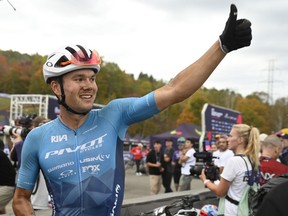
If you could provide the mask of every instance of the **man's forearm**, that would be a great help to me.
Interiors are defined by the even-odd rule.
[[[203,84],[208,78],[223,59],[226,54],[221,50],[219,41],[216,41],[204,55],[200,57],[197,61],[190,65],[178,74],[177,74],[175,78],[171,80],[168,84],[159,89],[155,90],[155,98],[158,108],[161,110],[175,103],[181,102],[195,93]]]
[[[188,157],[184,155],[180,157],[179,160],[180,165],[181,164],[186,163],[186,162],[188,159]]]
[[[219,41],[217,40],[206,52],[205,54],[200,57],[197,61],[190,65],[186,68],[180,73],[168,84],[174,87],[176,93],[181,97],[181,101],[185,99],[190,96],[200,88],[208,78],[223,59],[226,55],[221,50]]]
[[[24,198],[15,198],[14,197],[12,206],[13,208],[14,214],[17,216],[33,216],[35,215],[32,204],[31,204],[30,200],[28,200]]]

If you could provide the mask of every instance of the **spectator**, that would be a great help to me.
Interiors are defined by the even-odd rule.
[[[31,197],[31,202],[34,210],[42,210],[49,209],[51,208],[49,203],[50,201],[50,197],[47,188],[46,184],[42,171],[40,171],[34,188]],[[41,116],[38,116],[32,120],[32,124],[33,128],[35,128],[44,124],[50,121],[50,119],[47,119]],[[24,144],[25,146],[25,141]]]
[[[218,160],[219,160],[220,151],[218,147],[219,145],[219,136],[221,135],[217,135],[216,138],[216,142],[215,142],[211,145],[214,145],[216,150],[212,152],[212,154],[213,160],[212,158],[214,165],[216,162],[216,165]]]
[[[283,144],[283,148],[281,153],[279,157],[279,158],[281,162],[282,163],[286,165],[288,165],[288,128],[284,128],[286,129],[283,129],[277,133],[275,134],[279,137]]]
[[[220,135],[218,141],[217,140],[218,146],[218,150],[217,157],[214,161],[214,164],[219,167],[219,173],[221,174],[223,170],[227,160],[232,157],[234,156],[234,152],[229,149],[228,148],[227,136],[225,135]]]
[[[259,135],[260,145],[260,149],[259,156],[261,156],[262,150],[262,144],[265,139],[268,135],[264,133],[262,133]]]
[[[165,145],[166,147],[164,151],[163,160],[164,158],[163,165],[164,170],[162,173],[162,183],[164,187],[165,191],[165,193],[173,192],[171,188],[171,183],[173,175],[173,173],[172,158],[174,153],[173,144],[173,139],[169,139],[171,138],[165,140]]]
[[[145,148],[143,154],[143,161],[145,168],[145,172],[147,176],[149,174],[148,167],[146,165],[146,161],[148,153],[151,151],[150,144],[146,144],[148,145],[145,145]]]
[[[27,131],[24,133],[13,133],[13,134],[12,140],[13,146],[10,153],[10,157],[13,161],[17,162],[17,169],[19,169],[21,165],[21,154],[24,141],[29,132],[33,129],[33,119],[37,116],[33,114],[34,115],[28,115],[24,116],[14,121],[17,122],[17,127],[22,128],[22,131]]]
[[[232,128],[227,140],[228,140],[229,149],[235,153],[234,157],[229,158],[222,172],[219,184],[215,184],[207,178],[203,169],[202,173],[200,177],[206,187],[220,197],[220,201],[219,206],[220,206],[219,213],[223,213],[225,215],[237,215],[238,207],[237,203],[239,203],[243,192],[249,187],[253,185],[256,180],[257,183],[259,174],[258,172],[259,166],[259,132],[257,128],[249,126],[245,124],[235,124]],[[248,209],[244,209],[247,211],[248,216]],[[224,206],[220,205],[224,203]]]
[[[288,166],[277,161],[278,158],[281,152],[283,144],[282,143],[279,138],[275,135],[269,135],[262,143],[262,154],[260,158],[261,169],[260,185],[262,185],[266,183],[272,178],[279,176],[282,174],[288,173]]]
[[[0,180],[0,214],[6,214],[6,210],[5,208],[8,203],[12,200],[15,188],[15,179],[16,173],[15,169],[11,163],[10,159],[8,157],[4,152],[4,144],[2,140],[0,138],[0,171],[1,175]]]
[[[142,149],[143,147],[142,143],[138,143],[137,146],[133,147],[130,151],[130,152],[133,156],[133,160],[135,161],[136,167],[136,175],[141,177],[142,173],[140,170],[140,166],[143,155]]]
[[[49,209],[49,196],[44,177],[41,171],[40,171],[38,175],[36,183],[31,196],[31,202],[34,210],[45,209]],[[23,136],[17,133],[15,133],[14,132],[12,141],[14,145],[11,152],[12,152],[14,160],[18,160],[17,164],[18,164],[17,168],[19,169],[21,165],[21,157],[22,149],[25,143],[25,140],[26,136]],[[41,125],[48,122],[50,120],[40,116],[35,117],[35,115],[29,115],[25,117],[24,121],[22,117],[22,122],[25,122],[25,125],[22,125],[22,127],[29,129],[29,132],[40,125]],[[20,122],[17,124],[21,124],[21,120]]]
[[[32,114],[34,115],[29,115],[19,118],[21,119],[16,121],[18,126],[19,127],[26,131],[26,133],[24,133],[24,135],[21,133],[13,133],[12,141],[13,145],[11,151],[10,156],[13,161],[17,161],[17,169],[19,169],[21,165],[21,160],[22,148],[26,137],[31,130],[39,125],[40,123],[48,121],[43,117],[41,116],[36,117],[36,115]]]
[[[148,145],[145,145],[145,148],[143,154],[146,162],[146,158],[149,152],[151,151],[150,144],[146,144]]]
[[[269,136],[265,133],[261,133],[259,136],[260,143],[261,142],[262,142]]]
[[[192,140],[187,138],[184,145],[184,148],[181,154],[180,153],[179,164],[181,164],[182,165],[181,170],[180,187],[180,191],[190,190],[191,188],[191,182],[193,177],[190,172],[190,170],[191,166],[195,166],[196,162],[196,158],[194,156],[195,150],[193,147],[194,144]]]
[[[181,137],[177,139],[177,143],[178,149],[174,151],[173,157],[172,160],[172,164],[174,167],[173,178],[176,192],[177,191],[179,190],[179,185],[181,174],[181,169],[182,165],[180,164],[179,163],[180,155],[183,150],[186,139],[183,137]]]
[[[163,171],[163,168],[161,163],[163,163],[163,154],[161,150],[161,146],[162,146],[160,141],[155,141],[154,144],[154,149],[149,152],[147,156],[146,163],[149,173],[150,189],[150,193],[153,194],[158,194],[160,191],[162,182],[162,178],[161,175]]]
[[[211,144],[211,146],[210,153],[211,151],[213,155],[215,151],[216,152],[218,149],[218,148],[215,142]]]

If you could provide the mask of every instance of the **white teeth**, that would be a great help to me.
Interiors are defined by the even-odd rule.
[[[92,97],[93,96],[81,96],[81,98],[88,99]]]

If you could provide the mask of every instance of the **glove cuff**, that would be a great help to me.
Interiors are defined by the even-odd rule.
[[[219,39],[220,47],[222,51],[224,54],[228,54],[230,52],[227,46],[224,44],[223,43],[221,39],[221,35],[220,34]]]

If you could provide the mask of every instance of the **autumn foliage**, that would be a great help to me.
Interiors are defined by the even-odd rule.
[[[267,94],[263,92],[255,92],[248,96],[244,97],[237,93],[229,89],[219,90],[213,88],[209,89],[202,87],[191,97],[181,103],[172,106],[165,110],[160,114],[150,119],[132,126],[129,130],[130,135],[140,134],[144,137],[153,134],[170,130],[182,123],[186,123],[201,124],[201,111],[204,104],[208,103],[237,110],[242,113],[244,122],[259,128],[261,132],[270,133],[281,129],[288,126],[288,113],[287,109],[288,101],[287,97],[276,100],[274,104],[269,104],[266,102]],[[22,54],[14,51],[0,51],[0,93],[17,94],[51,94],[49,86],[44,82],[42,74],[42,66],[47,56]],[[136,97],[141,96],[165,84],[164,80],[156,80],[151,76],[142,73],[136,78],[131,74],[129,74],[119,68],[118,64],[104,61],[101,66],[101,70],[96,79],[99,90],[95,103],[106,104],[112,99],[124,97]],[[166,80],[172,79],[167,76]]]

